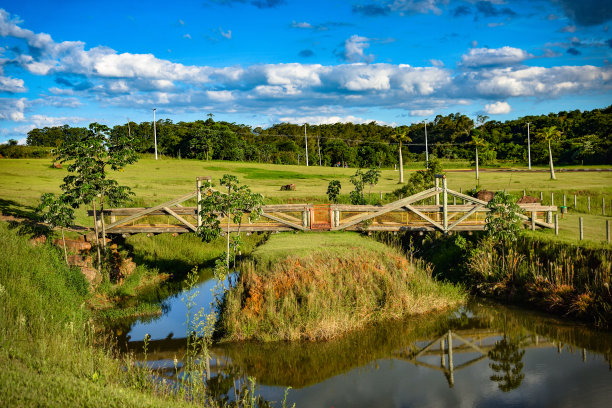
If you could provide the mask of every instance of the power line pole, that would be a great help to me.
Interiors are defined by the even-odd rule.
[[[154,135],[155,154],[155,160],[157,160],[158,159],[157,148],[156,128],[156,122],[155,118],[156,108],[153,108],[153,117]]]
[[[426,167],[428,170],[428,150],[427,133],[427,120],[424,120],[425,128],[425,145],[426,163]]]
[[[308,145],[306,129],[307,124],[305,122],[304,128],[305,142],[305,146],[306,156],[305,154],[306,160],[306,164],[307,168],[309,166],[308,149]]]
[[[530,122],[527,122],[528,132],[528,169],[531,170],[531,163],[530,146]]]
[[[318,149],[319,159],[319,166],[323,165],[321,163],[321,158],[320,141],[320,135],[318,135],[317,140]]]

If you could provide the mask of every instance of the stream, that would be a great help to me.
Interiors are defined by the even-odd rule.
[[[258,395],[280,407],[286,389],[290,387],[287,400],[289,406],[295,403],[297,407],[443,407],[572,407],[579,406],[608,407],[612,398],[612,332],[598,331],[574,321],[476,299],[467,305],[456,310],[373,325],[329,342],[270,343],[266,344],[252,342],[215,345],[211,350],[209,389],[220,398],[233,399],[233,388],[245,383],[247,376],[256,378]],[[187,310],[184,300],[189,293],[184,291],[162,300],[164,313],[160,316],[123,323],[112,328],[120,347],[133,352],[138,360],[143,358],[144,335],[150,335],[146,359],[159,377],[174,381],[180,376],[181,358],[185,355]],[[193,290],[197,304],[209,309],[215,282],[203,275],[203,280]]]

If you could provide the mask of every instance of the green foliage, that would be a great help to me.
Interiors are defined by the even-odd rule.
[[[516,203],[516,199],[514,196],[507,194],[502,191],[498,191],[486,207],[489,211],[486,218],[485,230],[488,236],[495,240],[501,241],[502,245],[506,245],[516,241],[521,231],[521,227],[519,215],[521,211],[520,207]]]
[[[434,156],[429,156],[429,165],[426,169],[417,171],[411,175],[407,183],[402,187],[393,191],[393,195],[398,198],[400,197],[406,197],[429,188],[433,187],[435,180],[435,174],[444,174],[443,171],[442,165],[439,159]]]
[[[337,203],[337,200],[341,190],[341,185],[340,181],[336,180],[331,180],[329,183],[327,190],[327,193],[329,201],[333,203]]]
[[[62,195],[58,197],[51,193],[44,193],[41,197],[39,206],[37,210],[41,220],[52,227],[60,227],[65,228],[70,226],[74,220],[74,209],[68,200],[66,195]]]
[[[243,220],[244,215],[248,213],[248,219],[253,221],[260,217],[262,213],[263,198],[260,194],[251,192],[250,188],[245,185],[240,185],[238,178],[232,175],[225,174],[220,180],[220,185],[226,188],[227,192],[222,192],[212,189],[212,185],[209,181],[203,186],[204,194],[200,202],[202,223],[195,233],[208,243],[222,234],[221,221],[224,217],[227,221],[226,236],[227,249],[226,252],[226,267],[229,271],[230,263],[230,259],[234,259],[239,245],[241,241],[234,241],[235,245],[230,247],[230,238],[229,223],[238,224],[238,234]]]
[[[363,196],[364,183],[364,179],[365,173],[363,173],[362,169],[357,169],[356,173],[350,177],[350,182],[355,186],[354,190],[350,192],[350,200],[352,205],[357,205],[366,204]]]

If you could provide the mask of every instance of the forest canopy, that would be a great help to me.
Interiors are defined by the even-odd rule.
[[[555,163],[564,164],[612,164],[612,105],[606,108],[582,112],[578,110],[524,117],[503,122],[492,120],[485,116],[479,116],[476,120],[459,113],[436,116],[433,121],[426,123],[429,153],[444,159],[474,159],[474,140],[479,140],[480,163],[485,165],[498,162],[527,162],[527,124],[529,122],[532,164],[545,164],[548,160],[548,145],[539,135],[544,129],[554,126],[561,131],[562,137],[551,147]],[[209,119],[174,123],[168,119],[156,121],[158,150],[161,154],[174,157],[213,160],[248,161],[283,164],[305,163],[304,126],[286,123],[276,124],[266,129],[239,124],[213,120],[209,113]],[[398,145],[393,139],[396,128],[371,122],[366,124],[341,123],[316,125],[305,125],[308,136],[308,154],[310,163],[323,166],[380,167],[393,167],[398,161]],[[66,140],[76,137],[87,129],[65,125],[31,130],[27,136],[27,146],[59,147]],[[134,138],[135,148],[139,153],[150,153],[154,151],[152,122],[128,123],[112,127],[110,138],[130,135]],[[399,126],[411,140],[401,149],[404,161],[424,160],[425,144],[425,123],[418,123],[407,126]]]

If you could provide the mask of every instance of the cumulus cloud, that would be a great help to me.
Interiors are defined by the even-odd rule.
[[[354,5],[352,9],[354,13],[366,16],[381,16],[393,13],[399,13],[400,15],[413,14],[423,14],[432,13],[438,15],[443,12],[437,4],[446,2],[438,0],[388,0],[378,3],[373,2]]]
[[[522,63],[525,60],[533,57],[534,56],[521,49],[506,46],[504,47],[495,49],[485,48],[473,48],[466,54],[462,55],[461,66],[469,68],[489,67],[507,65],[514,65]]]
[[[350,62],[355,62],[360,61],[369,62],[373,61],[375,57],[373,55],[364,53],[364,50],[370,46],[369,41],[371,40],[368,38],[356,35],[353,35],[345,41],[343,47],[337,54],[344,60]]]
[[[507,102],[503,102],[499,101],[494,103],[485,105],[485,112],[492,115],[505,114],[509,113],[511,111],[511,107]]]
[[[24,98],[15,99],[11,98],[0,98],[0,121],[7,120],[16,122],[20,122],[25,120],[24,112],[26,108],[26,99]]]
[[[232,32],[231,30],[223,31],[223,29],[219,28],[219,29],[221,36],[227,39],[231,39],[232,37]]]
[[[22,79],[2,76],[0,76],[0,92],[15,93],[19,93],[26,92],[27,90],[24,85],[24,81]]]

